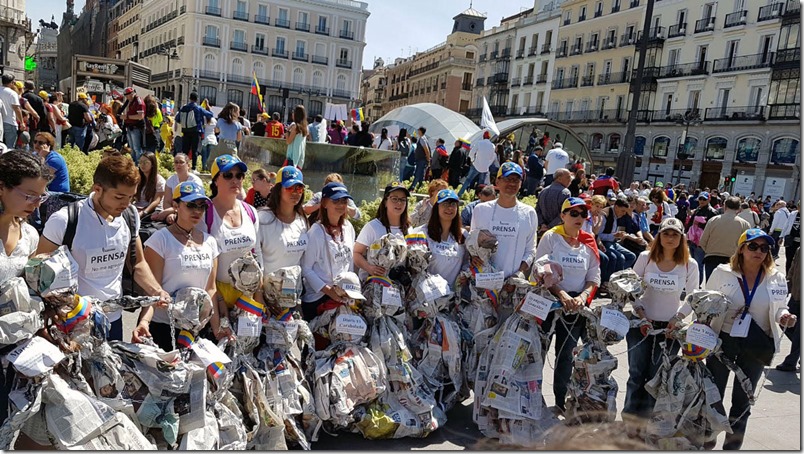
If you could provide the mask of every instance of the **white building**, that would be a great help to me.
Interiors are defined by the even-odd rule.
[[[10,73],[20,80],[25,79],[24,60],[33,36],[30,19],[26,15],[26,0],[1,0],[0,5],[0,67],[4,73]]]
[[[555,51],[557,47],[558,30],[561,13],[561,8],[544,8],[533,15],[521,17],[516,23],[515,50],[508,115],[533,115],[547,112],[555,60]]]

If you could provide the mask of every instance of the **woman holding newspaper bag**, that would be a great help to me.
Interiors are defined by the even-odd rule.
[[[645,292],[633,305],[634,314],[642,320],[640,326],[629,330],[627,335],[629,375],[623,412],[637,417],[649,417],[655,405],[655,399],[646,392],[644,385],[655,376],[660,366],[663,351],[672,357],[679,351],[680,345],[677,341],[665,338],[664,334],[658,335],[648,335],[649,330],[664,330],[675,315],[680,320],[690,314],[691,309],[687,304],[682,307],[681,298],[683,292],[689,294],[699,287],[698,263],[691,257],[684,234],[684,224],[676,218],[664,218],[658,230],[658,240],[651,243],[650,248],[639,255],[633,269],[645,281]]]
[[[459,273],[463,267],[467,265],[464,242],[465,232],[461,224],[461,220],[458,214],[459,200],[455,192],[449,189],[443,189],[437,193],[436,203],[432,210],[427,224],[415,230],[426,235],[429,248],[433,255],[428,270],[432,274],[437,274],[444,278],[452,288]]]
[[[410,225],[408,214],[408,199],[410,192],[401,182],[393,182],[385,188],[383,197],[378,208],[376,218],[366,224],[357,238],[354,250],[354,265],[362,282],[369,275],[386,275],[388,271],[378,266],[370,265],[367,260],[368,248],[383,236],[389,234],[407,235]]]
[[[776,269],[770,252],[776,240],[760,229],[753,228],[745,231],[738,240],[738,248],[728,264],[718,265],[706,283],[706,289],[723,292],[729,302],[729,307],[724,315],[712,323],[712,329],[720,334],[723,355],[735,363],[746,374],[754,390],[766,366],[770,365],[773,354],[778,351],[782,330],[794,327],[798,318],[789,312],[786,302],[788,291],[784,275]],[[726,434],[723,450],[737,450],[742,446],[751,406],[749,398],[740,386],[734,385],[732,392],[729,420],[733,434]],[[705,362],[722,397],[730,374],[729,369],[717,359],[710,356]],[[716,410],[725,414],[722,399],[716,406]],[[708,442],[705,448],[712,449],[715,442]]]
[[[544,330],[549,330],[556,316],[560,318],[555,325],[555,348],[556,360],[553,385],[556,406],[563,412],[567,388],[572,370],[572,351],[581,337],[585,335],[586,324],[584,318],[576,313],[583,306],[589,304],[596,288],[600,283],[600,263],[599,254],[594,236],[581,229],[588,216],[587,204],[582,199],[571,197],[563,202],[560,216],[563,223],[546,232],[539,242],[536,252],[537,261],[548,256],[551,262],[561,265],[563,277],[560,283],[549,289],[552,294],[556,296],[562,305],[564,312],[552,311],[541,325]]]

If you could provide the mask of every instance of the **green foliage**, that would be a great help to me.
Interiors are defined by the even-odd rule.
[[[173,156],[171,152],[162,152],[156,154],[157,158],[158,168],[158,173],[166,179],[170,177],[174,173],[173,160]]]
[[[532,195],[520,199],[521,202],[534,208],[535,210],[537,200],[537,196]]]
[[[96,168],[101,159],[101,151],[94,151],[87,155],[75,147],[66,144],[59,152],[65,159],[68,170],[70,181],[70,188],[73,193],[88,194],[91,192],[93,183],[93,176]]]

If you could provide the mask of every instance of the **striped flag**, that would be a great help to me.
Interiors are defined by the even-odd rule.
[[[76,306],[68,313],[64,322],[56,326],[64,333],[68,333],[81,321],[89,317],[92,306],[90,301],[88,298],[75,295]]]
[[[217,362],[213,362],[215,363],[212,363],[207,367],[208,371],[212,374],[213,378],[217,378],[216,379],[220,377],[224,369],[224,367],[223,363]]]
[[[264,308],[261,304],[248,296],[242,295],[236,302],[236,307],[246,312],[250,313],[259,317],[262,317]]]
[[[255,71],[253,71],[253,79],[251,89],[251,94],[256,95],[259,100],[259,111],[262,112],[264,111],[263,106],[263,99]]]
[[[191,347],[195,340],[193,334],[186,330],[181,330],[177,339],[179,345],[185,348],[191,348]]]

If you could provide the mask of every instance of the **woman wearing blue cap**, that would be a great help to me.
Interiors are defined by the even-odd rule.
[[[759,228],[753,228],[745,231],[738,240],[738,247],[728,264],[720,264],[706,281],[706,289],[723,292],[729,302],[729,307],[725,314],[711,323],[712,330],[720,333],[722,354],[735,363],[748,376],[754,390],[766,366],[770,365],[773,354],[779,350],[781,329],[794,328],[798,318],[789,312],[787,304],[788,290],[784,275],[776,269],[770,252],[775,240]],[[742,446],[751,406],[749,398],[740,385],[734,385],[732,391],[729,419],[733,434],[726,434],[723,450],[738,450]],[[730,370],[714,356],[708,356],[706,364],[721,395],[724,396]],[[715,406],[718,411],[725,414],[722,398]],[[710,450],[715,446],[715,440],[704,445]]]
[[[408,198],[410,194],[409,190],[401,182],[393,182],[385,188],[384,194],[377,211],[376,218],[367,223],[361,231],[356,241],[354,249],[354,266],[359,269],[359,278],[364,281],[368,275],[386,276],[388,271],[381,267],[368,264],[366,257],[368,247],[385,235],[391,233],[399,235],[407,235],[410,224],[408,213]]]
[[[459,200],[455,192],[449,189],[443,189],[437,193],[436,203],[432,210],[427,224],[416,229],[416,231],[426,234],[429,248],[433,258],[428,268],[428,272],[440,275],[453,287],[458,274],[464,266],[468,265],[465,252],[464,240],[465,232],[458,212]]]
[[[218,244],[214,237],[195,228],[202,220],[211,200],[205,195],[203,186],[191,181],[178,184],[174,189],[172,196],[172,207],[177,216],[174,223],[155,232],[144,244],[144,253],[145,259],[156,279],[165,291],[172,295],[185,287],[205,288],[213,302],[216,298],[216,277],[219,252]],[[143,308],[139,323],[146,325],[158,346],[166,351],[172,350],[172,340],[178,336],[178,330],[171,332],[169,317],[165,306]],[[213,303],[211,326],[216,339],[232,334],[230,330],[221,328],[217,309]]]
[[[341,273],[353,271],[353,253],[355,246],[355,232],[348,215],[348,201],[352,198],[344,184],[336,182],[326,184],[322,191],[322,199],[318,221],[310,227],[308,234],[308,247],[302,258],[302,269],[306,291],[302,298],[302,308],[304,320],[311,321],[317,314],[317,308],[326,301],[342,302],[347,296],[344,290],[333,282]]]

